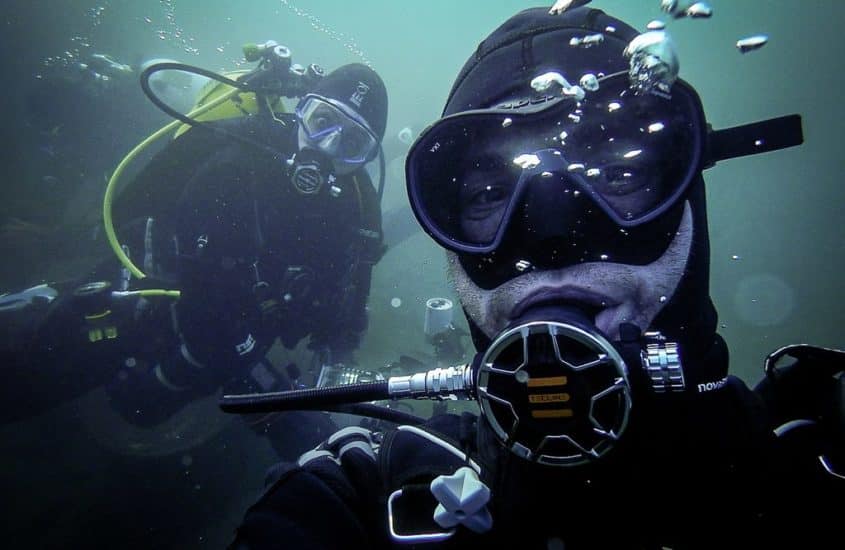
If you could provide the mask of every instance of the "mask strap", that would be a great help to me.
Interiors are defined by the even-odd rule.
[[[797,114],[785,116],[720,130],[710,130],[708,136],[708,154],[705,159],[704,168],[709,168],[715,165],[719,161],[793,147],[803,143],[803,136],[801,116]]]

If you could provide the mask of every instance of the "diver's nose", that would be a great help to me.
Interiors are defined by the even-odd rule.
[[[575,233],[584,216],[592,206],[592,201],[581,189],[570,180],[556,176],[547,177],[539,176],[531,180],[523,197],[520,215],[516,221],[524,238],[530,241],[541,241],[549,239],[566,239]]]

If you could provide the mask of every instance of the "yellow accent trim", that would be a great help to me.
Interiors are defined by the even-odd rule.
[[[537,387],[560,386],[567,385],[568,381],[566,376],[561,376],[557,377],[532,378],[528,380],[527,385],[529,387]]]
[[[556,409],[552,410],[540,410],[532,411],[532,417],[540,419],[557,418],[567,418],[571,417],[575,414],[572,409]]]
[[[174,139],[190,128],[179,120],[175,120],[150,135],[129,152],[116,167],[106,187],[103,202],[103,221],[107,241],[120,262],[133,276],[140,279],[147,277],[131,260],[122,249],[117,237],[112,216],[112,205],[119,182],[127,166],[144,150],[154,142],[175,130]],[[194,109],[185,116],[197,120],[203,120],[234,117],[243,114],[243,95],[251,96],[247,112],[258,111],[254,93],[244,91],[213,80],[200,92],[200,97]],[[141,296],[163,296],[180,298],[180,290],[150,289],[137,292]],[[278,97],[273,105],[265,98],[272,112],[284,112],[284,102]],[[239,112],[234,114],[225,112],[223,104],[230,100]],[[236,79],[249,71],[243,70],[227,74]],[[216,107],[220,107],[217,113],[211,113]]]
[[[568,402],[570,399],[570,394],[566,393],[555,393],[553,394],[533,394],[529,395],[529,402],[533,404],[537,404],[559,402]]]
[[[122,249],[116,235],[113,222],[111,209],[118,182],[126,168],[139,154],[151,144],[180,126],[182,122],[178,120],[174,120],[145,139],[127,154],[117,166],[107,185],[103,201],[103,217],[104,227],[108,242],[122,265],[128,269],[132,275],[138,278],[146,278],[145,274],[137,267],[132,262]],[[226,101],[239,91],[236,87],[207,104],[192,111],[186,116],[195,118]]]
[[[95,320],[104,318],[111,314],[111,310],[106,310],[102,312],[97,314],[87,315],[85,317],[86,320]]]
[[[180,296],[180,291],[176,290],[154,289],[144,289],[146,290],[129,291],[124,294],[129,295],[135,295],[145,297],[156,296],[160,296],[176,298],[178,299]]]
[[[247,92],[234,88],[227,84],[214,80],[210,80],[199,93],[194,109],[202,107],[207,103],[214,101],[223,94],[231,95],[229,103],[223,102],[213,109],[191,118],[204,122],[209,121],[227,119],[253,115],[259,112],[258,103],[254,92]],[[263,96],[266,105],[273,114],[286,112],[282,97],[273,96],[272,103],[269,97]],[[248,69],[222,73],[229,79],[238,80],[249,73]],[[182,124],[173,135],[176,139],[192,128],[190,125]],[[235,93],[231,94],[234,89]]]

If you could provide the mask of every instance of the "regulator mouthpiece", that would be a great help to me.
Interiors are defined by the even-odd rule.
[[[525,460],[553,466],[577,466],[600,458],[613,448],[626,429],[631,407],[631,389],[626,365],[621,356],[605,338],[582,321],[583,316],[574,316],[570,319],[552,321],[528,320],[511,326],[496,338],[480,361],[475,392],[483,414],[502,445]]]
[[[331,159],[323,153],[310,148],[305,148],[297,154],[294,159],[291,180],[293,185],[298,192],[304,195],[317,195],[325,185],[334,183],[335,177]]]

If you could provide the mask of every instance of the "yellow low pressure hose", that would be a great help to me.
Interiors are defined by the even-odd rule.
[[[126,291],[117,291],[113,293],[122,296],[135,296],[150,297],[159,296],[175,298],[180,298],[180,291],[176,290],[154,289],[144,289],[146,290]]]
[[[103,204],[103,219],[106,236],[109,244],[123,266],[136,278],[145,278],[146,276],[139,268],[135,266],[123,250],[117,238],[112,217],[112,204],[117,185],[126,167],[145,149],[151,144],[162,137],[174,131],[184,123],[176,120],[155,132],[130,151],[117,166],[106,187]],[[214,108],[228,100],[234,95],[242,91],[237,88],[233,88],[214,100],[188,113],[188,117],[195,118]],[[136,292],[143,296],[162,296],[179,297],[179,291],[173,290],[150,289]]]

